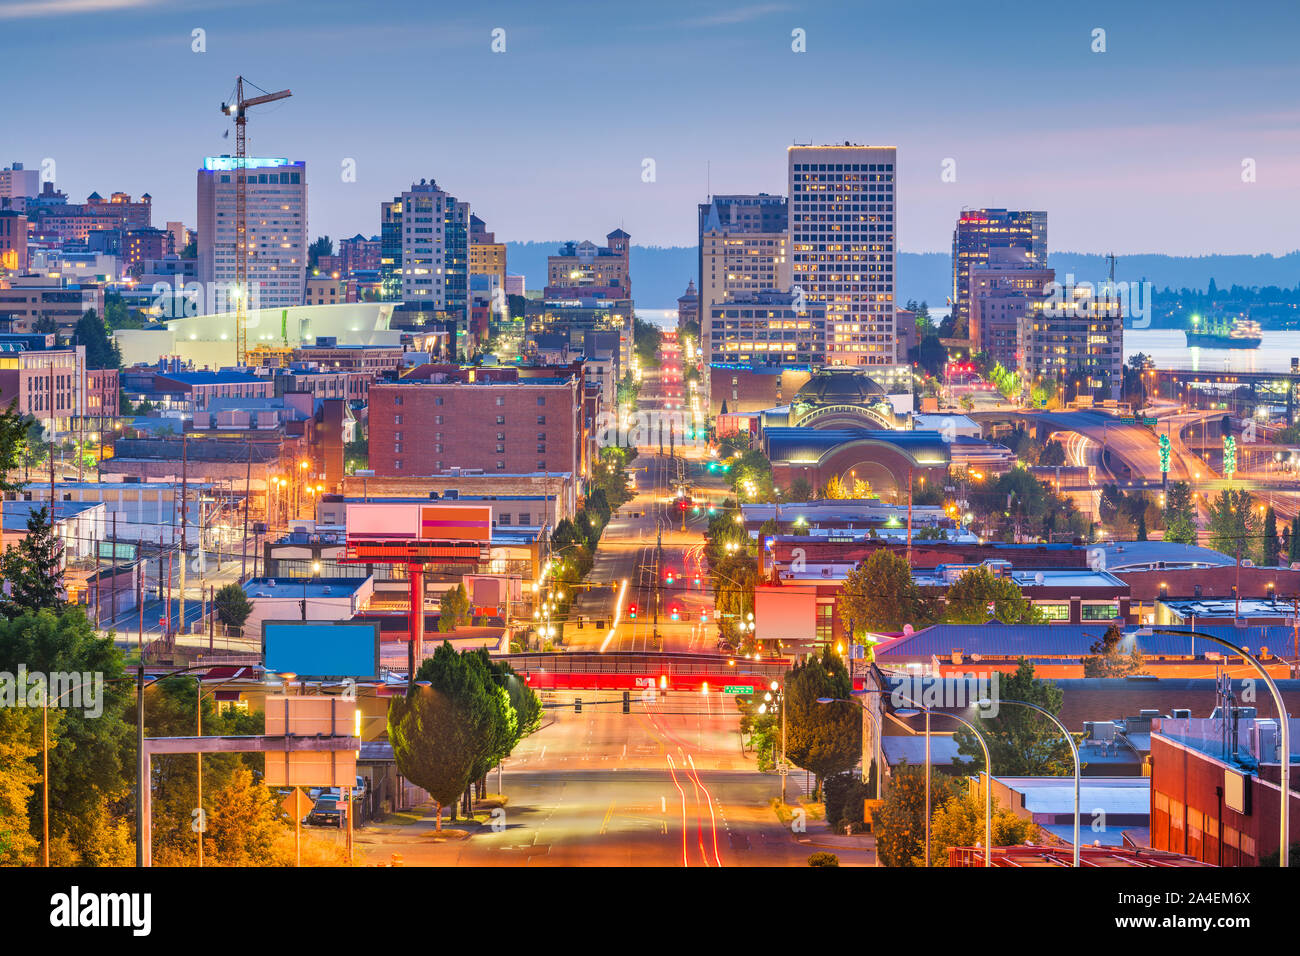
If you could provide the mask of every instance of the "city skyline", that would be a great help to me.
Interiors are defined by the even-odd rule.
[[[0,19],[11,38],[14,76],[42,76],[39,89],[18,82],[8,115],[5,163],[55,161],[56,183],[76,202],[93,190],[153,194],[159,221],[197,219],[191,177],[204,158],[235,150],[229,120],[217,111],[237,73],[268,89],[291,88],[295,97],[257,112],[249,122],[249,154],[305,161],[312,167],[312,235],[378,234],[380,201],[427,176],[468,200],[504,241],[552,241],[598,235],[619,224],[646,246],[691,246],[696,208],[711,193],[784,192],[786,146],[849,141],[898,147],[899,250],[945,251],[962,207],[1047,208],[1053,217],[1056,250],[1137,254],[1286,253],[1297,246],[1288,225],[1300,209],[1292,184],[1300,167],[1295,111],[1286,96],[1300,69],[1286,63],[1285,47],[1298,13],[1279,4],[1276,17],[1221,23],[1207,4],[1180,6],[1177,36],[1162,12],[1105,5],[1092,12],[1047,17],[1023,3],[998,22],[959,9],[937,20],[916,9],[842,13],[782,4],[660,4],[653,10],[613,10],[598,27],[584,20],[577,5],[561,4],[547,17],[518,4],[487,5],[473,15],[445,18],[404,2],[390,5],[403,30],[366,21],[344,4],[322,3],[309,24],[288,6],[259,5],[257,29],[246,25],[247,3],[157,4],[142,0],[0,4]],[[84,81],[40,69],[56,37],[63,55],[114,41],[116,88],[146,90],[127,110],[86,94]],[[762,92],[764,123],[736,123],[699,108],[698,90],[718,82]],[[418,103],[439,90],[412,65],[436,51],[442,77],[465,77],[436,123]],[[877,45],[878,68],[827,73],[828,56],[856,65],[864,36],[920,31],[922,59],[916,43]],[[1015,70],[991,69],[970,50],[1009,51]],[[52,96],[64,103],[65,125],[41,120]],[[977,73],[982,96],[953,97]],[[1105,29],[1106,52],[1093,52],[1095,29]],[[654,160],[654,182],[643,182],[646,159]],[[1242,181],[1246,160],[1253,160],[1254,182]],[[792,52],[800,29],[808,53]],[[506,52],[491,52],[497,28]],[[356,180],[342,181],[349,160]]]

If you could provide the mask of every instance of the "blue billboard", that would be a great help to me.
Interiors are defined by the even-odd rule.
[[[305,680],[377,679],[380,671],[379,656],[379,626],[374,622],[267,621],[262,624],[264,666],[268,672],[294,674]]]

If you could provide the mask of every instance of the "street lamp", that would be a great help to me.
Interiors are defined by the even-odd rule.
[[[1070,748],[1074,763],[1074,796],[1073,859],[1072,866],[1080,867],[1080,789],[1081,769],[1079,752],[1073,737],[1057,716],[1039,705],[1024,701],[1004,698],[999,698],[997,704],[1014,704],[1028,708],[1045,716],[1057,726]],[[995,703],[988,698],[979,700],[977,706],[981,708],[991,707]]]
[[[930,744],[930,716],[933,710],[891,689],[878,688],[852,692],[856,701],[863,709],[864,715],[874,718],[861,698],[873,694],[890,694],[910,705],[915,710],[895,709],[895,715],[902,717],[910,717],[921,711],[926,714],[926,813],[926,866],[930,867],[930,783],[932,768]],[[948,716],[962,724],[976,736],[984,756],[986,768],[985,805],[985,866],[991,866],[991,852],[992,835],[991,756],[985,738],[972,723],[955,714],[944,712]],[[876,800],[881,799],[881,784],[883,773],[881,762],[877,757],[876,764],[877,783],[876,790]],[[849,702],[843,699],[819,698],[818,703]],[[863,774],[866,775],[866,755],[864,741]],[[879,741],[879,727],[876,726],[877,742]]]
[[[1136,631],[1136,636],[1147,636],[1158,633],[1205,639],[1223,646],[1249,662],[1260,674],[1272,695],[1279,718],[1280,749],[1282,754],[1280,765],[1280,799],[1279,822],[1280,827],[1279,866],[1289,867],[1290,751],[1290,739],[1289,716],[1277,685],[1259,660],[1240,646],[1220,637],[1196,631],[1184,631],[1161,628],[1143,628]]]

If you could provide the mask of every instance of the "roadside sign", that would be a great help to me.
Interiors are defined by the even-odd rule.
[[[281,804],[283,810],[292,820],[301,820],[311,809],[311,801],[300,788],[294,787],[291,793],[286,796]]]
[[[754,686],[726,685],[723,690],[724,694],[750,695],[754,693]]]

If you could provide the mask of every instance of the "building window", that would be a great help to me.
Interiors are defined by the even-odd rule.
[[[394,464],[395,470],[402,470],[403,466],[403,461],[399,459],[395,459]]]
[[[546,416],[537,416],[537,425],[546,425]]]
[[[502,513],[499,517],[499,523],[502,525],[511,525],[511,516],[507,513]]]
[[[540,395],[537,399],[537,406],[545,406],[545,397]]]
[[[1069,617],[1069,604],[1041,604],[1037,606],[1046,619],[1050,621],[1068,621]]]
[[[518,516],[518,524],[527,526],[531,524],[531,513],[520,513]]]
[[[817,604],[815,611],[815,642],[829,644],[833,639],[833,620],[834,604],[830,603]]]
[[[394,406],[403,406],[404,402],[403,396],[399,395],[394,396]]]
[[[441,396],[435,396],[435,406],[442,406],[444,403],[444,398]]]
[[[394,415],[394,424],[399,425],[403,424],[403,415]]]
[[[505,424],[505,416],[497,416],[496,424],[501,425]]]
[[[497,396],[494,403],[498,406],[504,406],[505,402],[504,396]]]
[[[1081,613],[1082,620],[1110,620],[1118,617],[1118,610],[1116,606],[1112,604],[1084,604],[1081,609]]]

